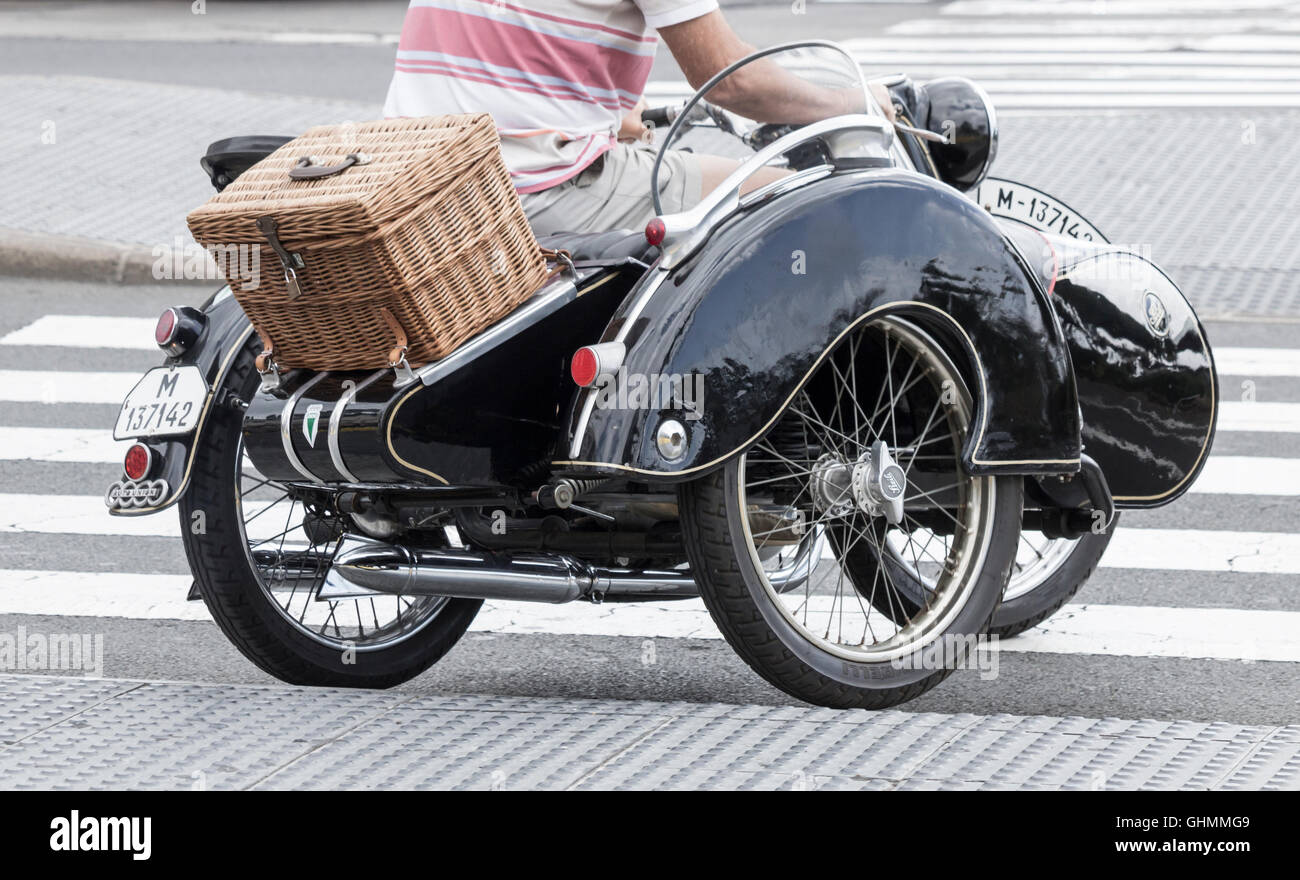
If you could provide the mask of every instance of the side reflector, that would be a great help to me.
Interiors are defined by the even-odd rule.
[[[579,387],[590,387],[603,375],[613,375],[622,366],[626,351],[624,344],[620,342],[609,342],[581,348],[574,353],[570,366],[571,377]]]
[[[655,217],[645,226],[645,236],[648,243],[654,246],[658,246],[664,241],[666,234],[666,225],[661,218]]]

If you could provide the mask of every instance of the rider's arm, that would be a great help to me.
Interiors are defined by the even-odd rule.
[[[804,124],[837,115],[863,111],[862,98],[856,91],[822,88],[793,75],[775,63],[761,61],[743,67],[717,84],[707,97],[710,102],[756,121]],[[692,87],[697,89],[718,72],[756,50],[737,35],[720,12],[715,10],[697,18],[660,28],[659,32]],[[892,110],[887,101],[882,104],[888,113]]]

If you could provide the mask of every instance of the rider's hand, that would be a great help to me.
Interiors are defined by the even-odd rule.
[[[892,97],[889,91],[882,82],[875,81],[870,81],[868,84],[872,95],[876,100],[887,117],[891,122],[896,121],[896,112],[894,106]]]
[[[645,125],[641,118],[642,111],[647,107],[643,98],[623,117],[617,138],[620,142],[627,143],[642,141],[649,141],[652,136],[652,130]]]

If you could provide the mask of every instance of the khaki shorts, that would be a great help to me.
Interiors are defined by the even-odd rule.
[[[573,178],[545,190],[520,195],[526,215],[536,234],[541,235],[557,232],[600,232],[617,229],[641,229],[656,215],[650,192],[650,181],[657,148],[646,144],[618,144]],[[692,153],[669,149],[665,154],[659,173],[659,192],[664,213],[675,213],[697,205],[702,196],[702,179],[699,164]]]

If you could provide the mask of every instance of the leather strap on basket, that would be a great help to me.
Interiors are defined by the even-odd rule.
[[[390,351],[388,356],[389,366],[395,367],[405,361],[408,348],[408,338],[402,326],[388,308],[381,306],[380,313],[396,341],[395,345]]]
[[[577,278],[577,271],[569,251],[560,249],[539,248],[542,256],[549,263],[556,264],[548,270],[545,280],[548,281],[567,269]]]
[[[256,329],[263,346],[263,351],[255,358],[255,367],[258,373],[265,374],[273,369],[273,363],[274,347],[273,342],[269,336],[261,329]]]

